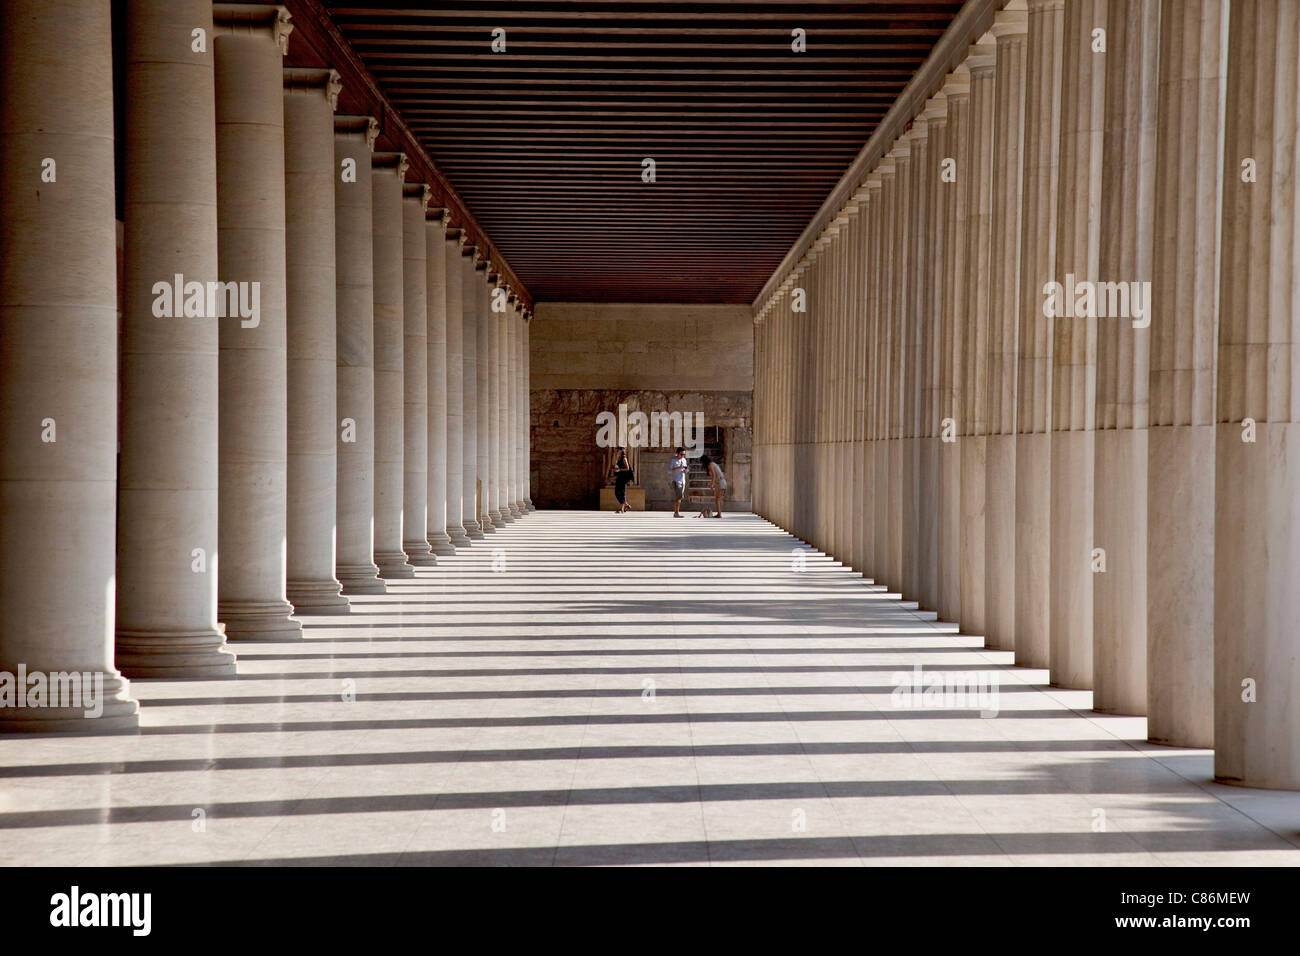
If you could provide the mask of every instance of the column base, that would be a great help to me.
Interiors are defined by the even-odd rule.
[[[485,536],[482,530],[474,519],[465,519],[464,524],[465,532],[467,537],[472,540],[482,540]]]
[[[128,696],[129,684],[118,671],[96,672],[92,678],[102,675],[102,687],[96,690],[95,710],[100,710],[99,716],[88,716],[84,707],[0,707],[0,733],[73,734],[115,733],[130,732],[138,729],[139,703]]]
[[[470,539],[464,527],[450,524],[447,528],[447,533],[448,539],[453,546],[457,548],[469,547],[471,543]]]
[[[433,567],[437,565],[436,558],[430,549],[428,541],[424,539],[418,539],[411,541],[403,541],[403,549],[407,556],[408,563],[414,567]]]
[[[529,512],[537,510],[535,505],[529,496],[525,503]]]
[[[115,662],[121,674],[131,678],[172,678],[216,679],[235,676],[237,657],[227,648],[225,635],[216,627],[190,631],[162,631],[118,630],[115,637]]]
[[[218,619],[225,624],[227,640],[270,641],[296,641],[302,639],[302,624],[290,617],[294,609],[287,601],[276,600],[268,602],[218,602]]]
[[[376,551],[374,557],[378,570],[379,577],[383,579],[408,579],[414,577],[414,568],[408,563],[406,554],[402,551],[388,552],[382,552]]]
[[[378,568],[372,563],[357,565],[336,565],[336,575],[341,584],[344,596],[378,594],[387,594],[387,588],[383,581],[378,578]]]
[[[289,581],[286,585],[286,594],[289,601],[293,606],[296,617],[305,614],[331,614],[348,613],[349,603],[342,595],[340,582],[331,578],[326,580],[308,581]]]
[[[499,508],[494,508],[489,511],[489,515],[494,527],[501,529],[506,523],[506,516]]]
[[[516,519],[521,518],[525,512],[520,507],[517,502],[511,502],[509,507],[511,518]]]
[[[437,555],[454,555],[456,550],[450,537],[445,531],[438,530],[428,532],[428,543],[432,554]]]

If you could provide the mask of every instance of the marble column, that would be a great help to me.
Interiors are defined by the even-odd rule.
[[[947,101],[946,158],[953,161],[954,180],[941,181],[940,201],[943,207],[938,224],[943,233],[942,306],[939,312],[940,368],[939,411],[941,426],[938,457],[939,475],[939,586],[937,610],[941,620],[960,621],[962,606],[961,577],[961,458],[965,448],[957,429],[963,413],[963,370],[967,275],[966,223],[969,213],[967,198],[972,178],[970,156],[970,70],[963,62],[949,75],[942,88]]]
[[[520,386],[522,366],[520,342],[521,309],[517,297],[512,293],[509,310],[505,313],[509,347],[509,373],[507,377],[510,410],[509,421],[509,505],[512,517],[519,518],[525,513],[522,505],[521,472]]]
[[[499,437],[497,442],[500,466],[497,484],[499,495],[498,505],[503,523],[512,523],[515,517],[510,510],[510,445],[509,441],[510,431],[510,356],[508,291],[503,277],[499,277],[495,292],[502,309],[496,316],[499,342],[498,353],[498,384],[499,406],[498,423]]]
[[[460,229],[448,229],[444,244],[445,253],[447,354],[446,363],[446,481],[447,488],[446,523],[448,537],[454,547],[467,547],[471,544],[463,522],[463,504],[465,484],[465,459],[463,453],[465,419],[463,413],[465,390],[463,295],[463,271],[461,263]]]
[[[499,276],[490,266],[486,274],[487,288],[482,313],[488,346],[486,362],[488,409],[487,485],[486,510],[494,529],[503,528],[506,522],[502,513],[503,467],[502,444],[502,316],[496,307],[496,293]]]
[[[1092,688],[1095,466],[1096,363],[1097,318],[1083,315],[1054,318],[1052,386],[1049,600],[1049,666],[1053,685],[1085,689]],[[1099,270],[1101,175],[1107,53],[1093,51],[1092,31],[1106,27],[1107,0],[1081,0],[1066,5],[1064,18],[1057,235],[1055,281],[1065,286],[1067,298],[1071,297],[1070,277],[1095,281]]]
[[[7,673],[77,671],[102,681],[103,713],[88,725],[85,706],[0,707],[0,731],[75,732],[135,729],[138,707],[114,662],[117,346],[111,16],[109,3],[62,0],[12,0],[0,7],[0,33],[7,48],[0,60],[0,316],[0,521],[0,671]],[[44,169],[53,169],[54,181],[43,181]]]
[[[238,285],[239,308],[219,320],[219,549],[218,614],[229,638],[278,641],[301,639],[301,628],[286,597],[287,437],[286,219],[283,60],[291,27],[284,7],[220,3],[213,6],[214,29],[219,280]]]
[[[922,257],[929,239],[921,225],[928,214],[930,196],[926,175],[929,153],[928,131],[923,123],[914,123],[904,138],[909,149],[908,206],[907,214],[900,224],[903,267],[907,280],[902,312],[903,326],[899,390],[901,419],[899,448],[902,460],[900,489],[902,518],[903,564],[899,588],[908,598],[915,598],[919,590],[924,556],[921,544],[921,450],[926,442],[923,436],[921,371],[923,278],[927,269]]]
[[[462,278],[462,320],[463,422],[462,432],[463,486],[462,523],[468,538],[481,541],[485,537],[478,521],[479,444],[478,333],[480,323],[478,305],[480,286],[475,269],[476,251],[474,246],[468,245],[463,248],[459,266]]]
[[[372,191],[374,295],[374,395],[375,399],[374,464],[374,557],[381,579],[413,578],[414,572],[403,549],[404,463],[404,431],[405,373],[403,340],[405,331],[402,192],[407,161],[401,152],[380,152],[372,155]]]
[[[1300,559],[1300,387],[1297,382],[1297,343],[1300,339],[1300,238],[1295,161],[1300,129],[1300,0],[1233,0],[1228,33],[1218,352],[1219,369],[1216,447],[1214,720],[1215,778],[1222,782],[1269,789],[1300,789],[1300,590],[1296,580]]]
[[[1022,193],[1015,466],[1015,664],[1043,669],[1049,665],[1049,600],[1053,322],[1044,316],[1042,288],[1055,277],[1057,197],[1064,0],[1028,0]]]
[[[120,375],[120,426],[117,482],[116,665],[129,677],[220,677],[235,674],[235,661],[217,624],[217,485],[218,325],[203,307],[188,317],[173,307],[165,317],[154,315],[155,283],[207,283],[217,276],[216,172],[213,53],[194,53],[189,32],[197,27],[212,33],[212,6],[207,0],[133,0],[126,7],[125,128],[124,277]]]
[[[286,594],[297,613],[345,613],[349,604],[335,575],[335,535],[338,426],[335,417],[337,382],[334,115],[341,84],[333,70],[296,68],[284,70],[286,213],[288,445]]]
[[[437,565],[427,537],[428,511],[429,423],[427,259],[426,214],[432,189],[426,184],[405,184],[402,193],[403,249],[403,302],[404,324],[403,348],[404,390],[403,425],[403,499],[402,548],[413,567],[429,567]]]
[[[983,636],[986,632],[986,492],[988,352],[990,318],[989,287],[992,211],[996,45],[992,36],[987,35],[971,47],[965,62],[970,74],[970,91],[966,157],[967,213],[964,232],[965,263],[958,306],[963,309],[961,399],[958,427],[960,450],[960,617],[963,632]]]
[[[873,357],[871,370],[873,379],[872,396],[873,408],[870,449],[873,492],[873,577],[877,583],[892,586],[889,543],[888,390],[890,309],[889,296],[889,256],[883,253],[887,244],[892,250],[892,238],[889,227],[893,220],[895,201],[895,166],[893,156],[885,155],[868,177],[868,185],[877,212],[873,219],[874,235],[872,273],[877,278],[873,286],[872,317]],[[792,334],[787,345],[792,363],[798,361],[801,345]],[[792,409],[797,409],[798,382],[791,378],[790,397]],[[789,427],[791,443],[797,437],[800,424],[791,414]],[[792,472],[788,488],[792,492],[796,483]],[[795,501],[800,496],[790,495]]]
[[[1146,694],[1148,398],[1148,330],[1126,316],[1099,318],[1097,325],[1094,546],[1105,553],[1105,571],[1093,574],[1093,705],[1097,711],[1139,715],[1146,712]],[[1099,281],[1151,282],[1156,158],[1156,118],[1160,15],[1159,0],[1110,0],[1107,15],[1108,46],[1105,85],[1105,118],[1100,219]]]
[[[446,228],[450,216],[444,208],[429,210],[424,225],[426,236],[426,303],[427,313],[426,346],[427,441],[427,506],[426,537],[432,554],[456,554],[447,529],[448,497],[448,289]]]
[[[925,165],[923,170],[925,214],[923,221],[924,284],[919,291],[921,307],[918,330],[921,416],[918,447],[918,567],[916,600],[926,609],[937,610],[940,600],[940,467],[942,419],[941,369],[944,350],[940,319],[943,303],[944,262],[948,252],[943,222],[947,209],[945,201],[950,184],[942,181],[943,161],[949,157],[947,95],[940,91],[928,99],[916,124],[919,137],[924,136]]]
[[[1014,0],[995,16],[992,31],[996,44],[993,127],[994,148],[990,256],[988,271],[989,310],[985,469],[985,601],[984,634],[987,647],[1003,650],[1015,650],[1016,423],[1021,217],[1027,22],[1024,0]]]
[[[480,531],[486,534],[493,534],[498,528],[490,513],[491,499],[491,451],[493,444],[491,421],[495,408],[491,368],[492,364],[490,334],[491,319],[488,278],[490,263],[485,257],[475,262],[472,280],[475,287],[476,373],[476,404],[477,426],[476,459],[478,499],[477,518]]]
[[[346,595],[384,593],[386,589],[373,559],[374,471],[374,300],[372,186],[370,179],[371,157],[377,131],[377,121],[367,116],[340,116],[335,119],[335,226],[337,319],[336,332],[336,428],[340,429],[337,450],[336,515],[336,574]]]
[[[521,424],[525,440],[525,447],[523,456],[524,480],[527,507],[530,512],[538,509],[531,498],[531,454],[530,371],[531,363],[530,342],[531,324],[533,317],[531,311],[526,311],[524,315],[522,350],[523,359]]]
[[[1146,570],[1147,699],[1148,735],[1153,742],[1206,749],[1214,745],[1214,636],[1215,512],[1215,476],[1216,387],[1220,254],[1220,205],[1227,180],[1235,190],[1242,156],[1224,156],[1224,95],[1227,60],[1229,0],[1166,0],[1161,7],[1150,340]]]

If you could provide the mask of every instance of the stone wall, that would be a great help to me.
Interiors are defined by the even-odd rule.
[[[706,429],[718,427],[723,447],[722,467],[728,482],[725,510],[750,510],[750,461],[752,442],[752,391],[668,391],[605,389],[531,389],[532,474],[532,498],[538,508],[597,508],[600,488],[604,482],[605,450],[596,444],[597,414],[606,411],[616,413],[620,403],[642,411],[702,413]],[[667,466],[672,447],[652,447],[639,450],[636,483],[645,489],[647,510],[672,508]]]

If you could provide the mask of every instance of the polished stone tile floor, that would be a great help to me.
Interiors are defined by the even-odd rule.
[[[657,513],[536,512],[380,596],[357,599],[351,615],[307,618],[301,643],[239,644],[238,678],[225,681],[136,681],[143,728],[133,736],[0,737],[0,863],[11,865],[256,864],[369,864],[1300,865],[1300,796],[1213,784],[1210,752],[1147,746],[1144,719],[1095,715],[1088,692],[1050,689],[1044,671],[1026,668],[814,551],[757,516],[733,514],[712,522]],[[988,696],[930,700],[924,708],[898,706],[920,664],[922,681],[984,678]]]

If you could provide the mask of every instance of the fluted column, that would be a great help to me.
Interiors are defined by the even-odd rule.
[[[287,542],[286,594],[297,613],[345,613],[349,604],[335,575],[335,535],[338,426],[335,417],[337,383],[336,311],[334,113],[341,84],[333,70],[296,68],[284,70],[285,97],[288,439]]]
[[[874,235],[872,273],[876,278],[872,295],[872,417],[870,451],[873,488],[873,577],[877,583],[896,586],[891,579],[888,500],[889,476],[888,445],[889,302],[890,257],[884,254],[884,246],[892,247],[892,238],[889,227],[894,214],[895,198],[895,168],[893,156],[885,155],[868,177],[868,188],[878,212],[872,217]],[[792,327],[787,347],[792,365],[800,360],[801,346]],[[789,429],[791,443],[798,436],[801,422],[791,413]],[[791,388],[792,411],[797,411],[795,392],[797,384],[792,375]],[[789,485],[791,492],[798,484],[792,467]],[[790,495],[795,502],[799,495]]]
[[[985,451],[985,600],[984,633],[987,647],[1003,650],[1015,649],[1016,423],[1022,168],[1023,164],[1027,17],[1023,0],[1014,0],[995,16],[992,32],[996,42],[993,126],[994,139],[990,253],[988,270],[989,304],[987,412],[988,434]]]
[[[930,160],[928,126],[922,121],[913,124],[905,136],[909,151],[908,204],[907,217],[902,223],[903,266],[908,280],[904,301],[901,376],[901,439],[899,443],[902,460],[901,475],[903,566],[899,589],[911,599],[919,593],[925,556],[921,538],[921,456],[926,439],[922,435],[926,424],[921,418],[924,405],[922,371],[924,281],[929,267],[923,258],[930,239],[922,225],[929,213],[930,188],[926,178]]]
[[[1076,688],[1092,688],[1095,466],[1096,363],[1097,318],[1089,316],[1066,316],[1054,318],[1052,387],[1049,610],[1049,662],[1052,684]],[[1092,52],[1092,30],[1106,28],[1107,0],[1081,0],[1066,5],[1063,50],[1056,265],[1055,280],[1065,286],[1067,298],[1073,294],[1072,280],[1098,280],[1100,244],[1101,161],[1104,126],[1106,53]]]
[[[404,432],[405,374],[403,341],[405,332],[402,191],[408,161],[401,152],[379,152],[372,155],[372,189],[374,296],[375,493],[374,516],[374,557],[381,579],[413,578],[414,572],[403,549],[404,461]]]
[[[462,325],[463,419],[462,436],[463,482],[462,523],[469,539],[482,540],[484,535],[477,519],[479,464],[478,450],[479,445],[478,332],[480,324],[478,303],[480,286],[475,268],[476,250],[474,246],[464,246],[459,266],[462,278]]]
[[[212,8],[209,0],[133,0],[126,7],[126,63],[124,277],[120,380],[120,421],[117,494],[116,665],[129,677],[215,677],[233,675],[236,663],[217,624],[217,486],[218,324],[204,306],[188,317],[171,302],[164,318],[154,314],[155,283],[205,283],[217,277],[216,169],[213,60],[211,51],[195,54],[189,38],[191,29],[212,30]]]
[[[1161,8],[1150,342],[1146,569],[1147,695],[1148,735],[1153,742],[1207,748],[1214,745],[1214,624],[1215,524],[1215,412],[1219,295],[1221,198],[1239,187],[1242,156],[1224,155],[1224,85],[1227,66],[1228,0],[1167,0]],[[1266,189],[1257,183],[1242,189]]]
[[[463,413],[465,394],[463,292],[460,229],[448,229],[445,242],[447,357],[446,362],[446,476],[447,490],[446,523],[448,537],[454,547],[466,547],[471,544],[463,522],[463,504],[465,484],[465,459],[463,453],[465,421]]]
[[[990,266],[996,49],[992,35],[971,46],[965,64],[970,70],[970,92],[966,150],[967,212],[964,233],[965,264],[961,275],[962,343],[961,400],[958,427],[960,450],[960,619],[963,631],[981,636],[985,634],[986,485],[988,353],[990,315],[988,278]]]
[[[0,670],[15,676],[20,665],[30,672],[78,671],[102,681],[103,711],[92,727],[99,730],[135,729],[138,707],[113,663],[116,464],[116,290],[111,19],[109,3],[65,0],[12,0],[0,7],[0,33],[7,48],[0,60],[0,321],[0,608]],[[86,732],[86,707],[0,707],[0,731]],[[55,182],[42,182],[42,168],[54,159]]]
[[[374,300],[372,188],[369,172],[378,123],[366,116],[340,116],[335,120],[335,221],[337,327],[336,332],[336,425],[338,429],[336,501],[336,573],[346,595],[386,592],[373,559],[374,466]]]
[[[939,602],[940,580],[940,464],[942,419],[941,368],[944,345],[940,331],[940,317],[943,301],[943,280],[947,250],[942,222],[946,211],[945,199],[949,185],[942,180],[943,161],[949,157],[947,96],[940,90],[927,101],[916,124],[925,137],[925,167],[923,172],[925,213],[922,223],[924,267],[918,330],[920,424],[917,454],[918,488],[918,563],[916,599],[926,609],[937,609]]]
[[[1148,330],[1126,317],[1099,318],[1097,330],[1094,546],[1105,555],[1105,571],[1093,573],[1093,708],[1111,713],[1144,714],[1146,707],[1146,630],[1148,418]],[[1159,42],[1159,0],[1110,0],[1107,15],[1108,48],[1105,85],[1105,140],[1102,163],[1100,281],[1151,282],[1156,148],[1156,112]]]
[[[1028,0],[1020,284],[1019,292],[1018,381],[1016,396],[1015,494],[1015,663],[1040,669],[1049,665],[1049,577],[1051,526],[1051,458],[1053,322],[1044,316],[1042,291],[1046,283],[1054,281],[1055,263],[1063,23],[1063,0]]]
[[[456,553],[447,530],[448,500],[448,287],[446,227],[450,216],[444,208],[429,210],[424,225],[426,236],[426,298],[427,318],[426,341],[427,447],[427,505],[426,538],[433,554],[451,555]]]
[[[937,609],[940,619],[959,622],[961,613],[961,457],[965,448],[956,431],[962,415],[966,277],[967,273],[966,223],[969,212],[967,198],[972,178],[971,174],[969,126],[970,86],[969,67],[963,62],[949,75],[943,87],[947,100],[946,157],[954,162],[955,180],[942,182],[940,197],[943,212],[939,221],[945,247],[942,274],[942,307],[939,313],[941,358],[940,371],[940,418],[947,421],[948,441],[941,435],[939,446],[939,522],[940,584]]]
[[[1297,380],[1297,342],[1300,337],[1300,243],[1295,157],[1300,141],[1300,8],[1299,0],[1234,0],[1231,5],[1228,49],[1222,221],[1215,538],[1215,775],[1218,780],[1254,787],[1300,789],[1300,587],[1296,586],[1300,551],[1300,384]],[[1254,177],[1243,163],[1253,160]]]
[[[429,424],[427,259],[428,255],[425,215],[432,189],[422,184],[404,184],[402,191],[403,257],[403,312],[404,316],[403,361],[404,400],[403,413],[403,477],[402,548],[413,567],[430,567],[437,564],[427,539],[428,505]]]
[[[287,445],[286,229],[283,61],[291,28],[284,7],[216,3],[214,13],[219,279],[243,289],[258,290],[258,315],[242,316],[242,309],[219,320],[219,535],[220,563],[218,613],[231,639],[288,640],[301,638],[301,624],[289,616],[293,610],[286,597]]]

